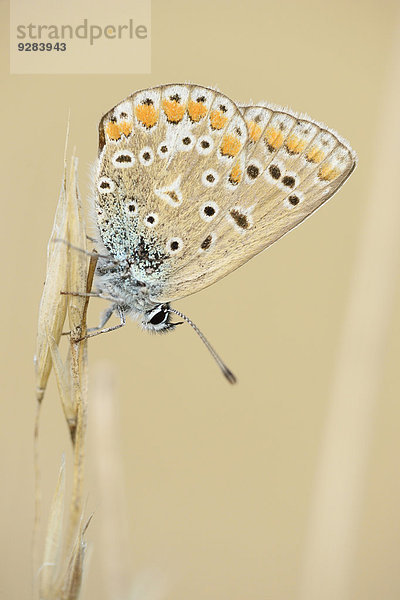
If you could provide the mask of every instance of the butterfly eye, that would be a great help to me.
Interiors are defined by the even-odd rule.
[[[153,325],[159,325],[167,320],[168,316],[168,312],[163,309],[161,309],[153,315],[151,319],[148,322]]]
[[[174,325],[170,324],[170,312],[168,303],[154,307],[152,310],[146,312],[143,319],[142,323],[145,328],[155,331],[165,331],[174,329]]]

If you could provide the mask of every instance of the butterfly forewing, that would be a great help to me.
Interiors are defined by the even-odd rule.
[[[239,110],[233,102],[218,92],[197,86],[171,85],[135,93],[106,114],[100,124],[100,135],[96,209],[101,238],[107,250],[119,259],[134,257],[133,266],[139,279],[156,284],[159,290],[171,275],[190,255],[192,241],[190,230],[199,231],[208,227],[208,220],[201,220],[199,212],[202,203],[212,196],[215,185],[230,167],[229,152],[238,153],[247,140],[247,128]],[[199,173],[202,180],[198,182]]]
[[[188,295],[210,285],[244,263],[297,225],[330,198],[350,174],[355,165],[355,154],[337,135],[312,121],[284,111],[262,106],[238,107],[225,96],[214,90],[193,85],[168,85],[135,93],[106,114],[100,124],[99,158],[96,207],[101,238],[107,250],[117,258],[130,260],[136,277],[148,284],[154,301],[164,302]]]

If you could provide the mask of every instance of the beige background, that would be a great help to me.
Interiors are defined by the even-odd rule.
[[[96,156],[97,119],[109,108],[136,89],[165,82],[188,80],[217,87],[237,102],[265,100],[306,112],[348,137],[359,156],[359,168],[330,203],[286,238],[216,285],[176,305],[198,323],[239,378],[237,387],[228,386],[192,331],[184,325],[172,335],[154,337],[141,332],[133,322],[122,331],[95,339],[90,345],[91,377],[100,368],[114,373],[118,408],[117,434],[121,452],[128,526],[123,536],[112,525],[101,490],[97,457],[102,456],[96,431],[96,397],[90,404],[87,511],[95,514],[88,533],[90,556],[83,598],[119,598],[108,577],[113,552],[122,547],[121,570],[126,563],[136,590],[130,598],[208,600],[350,598],[397,600],[400,596],[399,545],[400,541],[399,420],[400,297],[395,236],[384,228],[399,221],[387,202],[397,188],[398,168],[388,173],[385,166],[398,163],[395,111],[393,65],[397,1],[310,2],[155,0],[152,4],[152,71],[150,75],[10,76],[8,72],[8,11],[2,1],[2,233],[2,394],[0,428],[1,499],[0,597],[9,600],[29,598],[33,503],[32,438],[34,406],[33,358],[38,307],[45,270],[45,253],[59,191],[67,114],[71,110],[71,140],[80,158],[80,185],[84,199],[89,193],[89,166]],[[62,453],[71,459],[68,437],[53,378],[44,403],[40,449],[45,507],[51,498]],[[103,305],[93,301],[88,319],[94,324]],[[380,257],[367,279],[365,266],[372,256]]]

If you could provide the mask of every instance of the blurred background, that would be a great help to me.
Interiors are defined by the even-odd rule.
[[[97,154],[97,122],[104,112],[137,89],[168,82],[188,81],[215,86],[238,103],[263,100],[304,112],[324,122],[348,139],[359,156],[359,167],[338,194],[314,216],[266,252],[210,288],[175,305],[197,323],[240,380],[233,388],[224,380],[190,327],[181,326],[174,334],[154,337],[140,331],[136,324],[90,342],[90,392],[86,487],[87,514],[95,513],[87,533],[89,556],[82,598],[151,600],[334,599],[394,600],[400,597],[399,361],[400,357],[399,233],[400,201],[398,185],[400,78],[399,12],[397,0],[323,1],[215,0],[152,0],[152,70],[150,75],[8,75],[8,6],[2,1],[2,220],[2,395],[0,429],[1,492],[0,497],[0,598],[19,600],[30,596],[33,505],[33,426],[35,410],[33,361],[39,301],[45,274],[46,250],[60,188],[67,117],[70,109],[70,142],[79,157],[80,190],[85,203],[90,193],[90,166]],[[63,452],[71,474],[71,449],[53,376],[43,404],[40,446],[44,515],[51,500]],[[89,324],[96,324],[104,304],[91,301]],[[104,480],[107,467],[114,477]]]

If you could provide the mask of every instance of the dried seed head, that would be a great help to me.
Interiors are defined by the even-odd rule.
[[[47,250],[47,263],[46,276],[39,311],[37,342],[35,358],[36,384],[37,401],[41,401],[43,397],[51,369],[51,354],[47,335],[51,335],[57,345],[59,342],[67,312],[67,298],[59,293],[67,288],[68,249],[66,245],[55,240],[66,239],[68,230],[67,223],[68,212],[67,207],[66,180],[65,164],[64,167],[64,177],[51,235]]]
[[[55,597],[54,592],[58,571],[59,560],[62,552],[62,534],[63,520],[65,501],[65,460],[63,456],[62,460],[57,483],[50,510],[46,535],[43,559],[43,563],[40,572],[40,585],[39,583],[40,598],[47,599]]]
[[[86,552],[86,543],[84,540],[84,534],[87,528],[88,522],[84,528],[81,521],[72,550],[64,580],[61,585],[60,594],[60,598],[67,600],[78,600],[82,583],[84,560]]]
[[[76,157],[72,157],[69,181],[67,190],[68,216],[68,240],[71,245],[82,250],[87,250],[86,229],[83,214],[77,179],[77,171],[78,161]],[[87,257],[84,252],[80,252],[70,246],[69,251],[68,280],[68,290],[80,293],[86,293],[87,273]],[[69,323],[72,334],[72,338],[80,338],[82,334],[81,327],[86,301],[85,297],[74,296],[70,295],[68,298],[68,309]]]
[[[52,362],[56,378],[58,390],[66,419],[70,429],[76,427],[76,409],[72,400],[72,386],[71,377],[70,352],[65,363],[63,361],[60,354],[59,348],[54,338],[50,334],[48,337],[48,341],[51,353]]]

